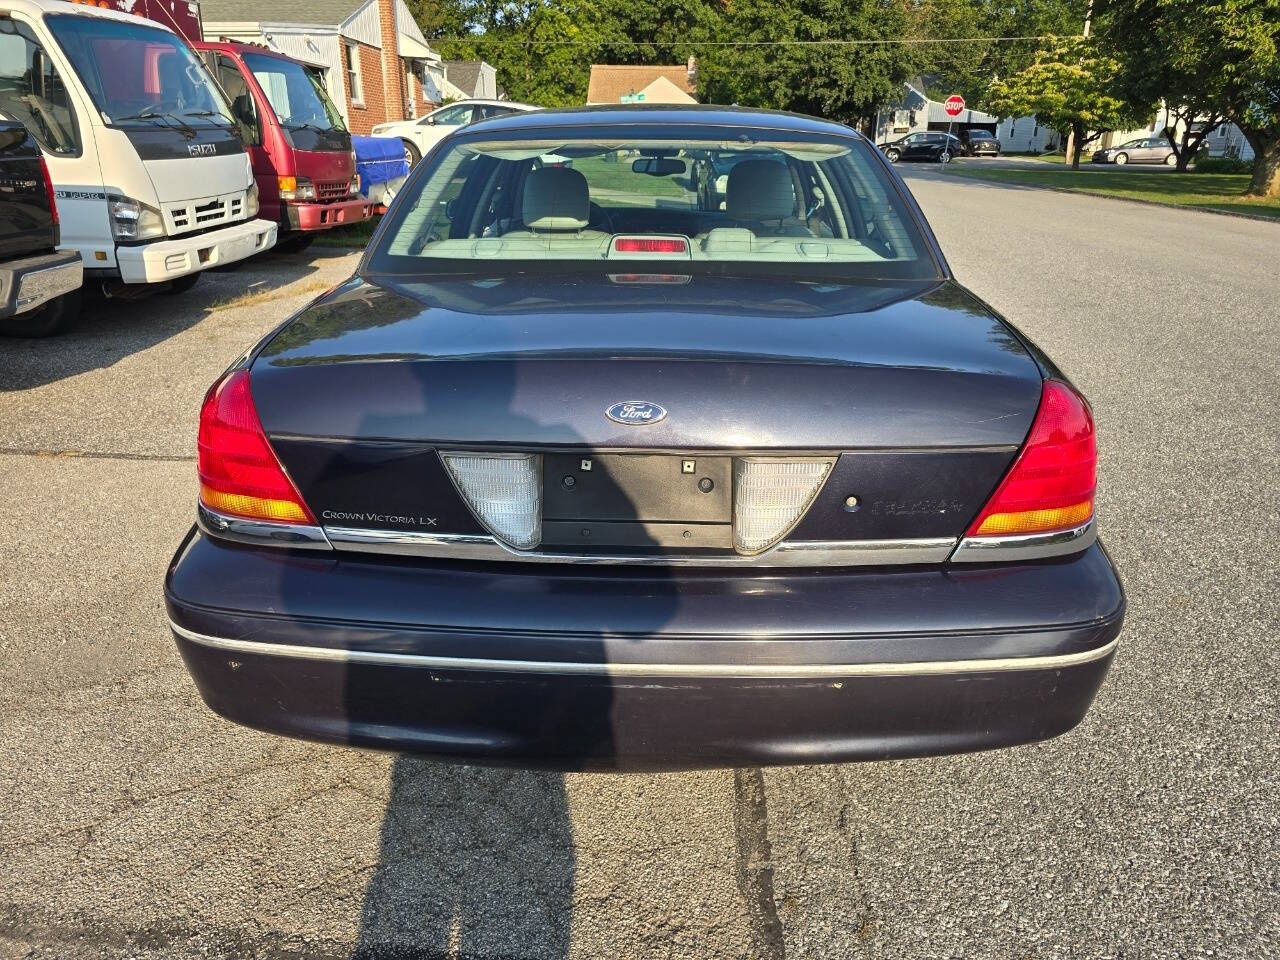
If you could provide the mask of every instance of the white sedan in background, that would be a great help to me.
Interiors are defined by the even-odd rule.
[[[446,105],[420,118],[376,125],[371,132],[376,136],[398,137],[403,141],[406,160],[411,168],[438,142],[457,128],[478,120],[510,113],[536,110],[535,106],[507,101],[475,99],[459,101]]]

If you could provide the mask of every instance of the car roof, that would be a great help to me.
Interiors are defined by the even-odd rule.
[[[513,110],[526,112],[540,109],[532,105],[506,100],[478,98],[468,98],[470,99],[455,100],[436,108],[435,112],[457,106],[478,105],[507,107]]]
[[[544,127],[571,128],[604,127],[614,125],[646,125],[688,127],[693,128],[711,126],[766,128],[777,132],[833,135],[842,137],[859,136],[852,128],[839,123],[794,113],[754,108],[704,104],[674,105],[660,104],[609,105],[548,109],[512,114],[477,121],[466,128],[468,132],[482,130],[487,133],[516,133]]]

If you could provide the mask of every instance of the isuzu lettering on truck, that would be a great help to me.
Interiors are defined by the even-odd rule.
[[[61,248],[80,251],[88,277],[131,284],[168,283],[173,291],[189,289],[204,268],[239,260],[274,246],[277,228],[274,222],[258,218],[258,197],[247,154],[223,94],[187,42],[166,27],[134,16],[61,0],[0,0],[0,111],[27,125],[45,154],[61,219]]]

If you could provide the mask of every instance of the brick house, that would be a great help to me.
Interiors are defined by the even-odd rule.
[[[274,0],[268,5],[259,0],[201,0],[204,37],[260,43],[319,69],[328,91],[353,133],[367,135],[375,124],[420,116],[436,108],[444,98],[444,67],[440,56],[431,49],[403,0]],[[270,20],[260,17],[264,6],[271,10]]]

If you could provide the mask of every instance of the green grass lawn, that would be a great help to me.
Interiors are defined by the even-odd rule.
[[[1026,170],[983,167],[979,163],[952,163],[946,169],[949,174],[1028,187],[1056,188],[1089,194],[1148,201],[1170,205],[1261,216],[1280,220],[1280,198],[1256,198],[1242,196],[1250,180],[1249,174],[1181,174],[1150,171],[1116,172],[1112,170]]]
[[[593,191],[615,190],[632,194],[659,197],[685,197],[689,196],[687,175],[667,176],[651,176],[631,171],[633,158],[625,157],[615,161],[607,160],[602,157],[574,158],[572,167],[585,175]]]
[[[1050,153],[1037,154],[1013,152],[1002,153],[1002,156],[1022,159],[1035,160],[1040,162],[1061,165],[1065,163],[1064,155],[1060,154]]]
[[[340,226],[318,233],[313,244],[324,246],[364,248],[381,220],[380,216],[374,216],[367,220],[347,226]]]

